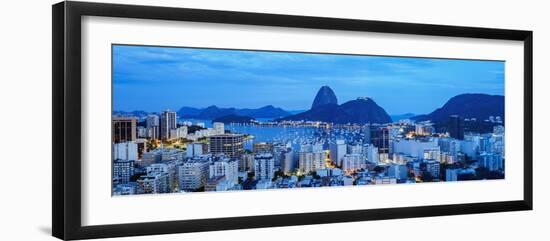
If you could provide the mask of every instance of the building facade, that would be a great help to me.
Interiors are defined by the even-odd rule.
[[[254,171],[256,180],[272,180],[274,177],[275,168],[274,167],[274,159],[272,154],[266,153],[261,153],[263,154],[258,154],[255,156],[254,165]]]
[[[177,125],[177,113],[169,110],[166,110],[161,113],[160,118],[160,136],[162,140],[166,140],[170,139],[170,134],[171,130],[176,129]]]
[[[214,135],[209,137],[210,147],[210,152],[214,154],[223,154],[232,158],[237,158],[244,153],[244,135],[240,134],[224,134],[222,135]]]
[[[128,142],[135,141],[137,137],[137,119],[134,117],[112,117],[112,139],[113,143]]]

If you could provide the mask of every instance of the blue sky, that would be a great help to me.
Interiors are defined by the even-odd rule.
[[[414,113],[419,114],[428,113],[443,105],[448,99],[456,95],[466,93],[480,93],[504,95],[504,62],[498,61],[458,60],[419,58],[322,54],[182,48],[114,45],[113,50],[113,86],[114,110],[131,110],[160,111],[167,108],[176,110],[183,106],[202,107],[213,105],[220,107],[253,108],[271,105],[288,110],[304,110],[309,109],[317,91],[322,85],[328,85],[333,89],[340,104],[361,96],[370,97],[390,114]]]

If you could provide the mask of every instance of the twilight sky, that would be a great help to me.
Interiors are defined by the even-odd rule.
[[[180,48],[114,45],[113,50],[113,87],[114,109],[129,111],[135,110],[154,111],[158,112],[167,108],[176,110],[183,106],[196,107],[206,107],[214,104],[219,107],[258,108],[267,105],[272,105],[288,110],[304,110],[309,109],[317,91],[322,85],[329,85],[334,91],[340,104],[361,96],[370,97],[390,114],[398,114],[409,113],[422,114],[428,113],[443,105],[448,99],[456,95],[466,93],[480,93],[504,95],[504,62],[498,61],[454,60],[439,59],[344,55],[330,54],[283,53],[277,52]]]

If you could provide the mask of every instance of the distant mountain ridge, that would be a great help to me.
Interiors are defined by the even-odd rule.
[[[280,108],[269,105],[260,108],[254,109],[247,108],[243,109],[231,108],[221,108],[214,105],[202,109],[189,107],[184,107],[180,108],[177,112],[179,117],[187,118],[206,119],[215,119],[220,117],[233,115],[238,116],[245,116],[255,118],[279,118],[291,115],[290,113]]]
[[[230,115],[229,115],[216,118],[211,121],[214,122],[221,122],[226,124],[233,123],[253,123],[251,122],[255,119],[254,118],[246,116],[232,115],[234,114]]]
[[[480,121],[488,119],[491,116],[500,116],[504,122],[504,96],[500,95],[476,94],[461,94],[451,98],[442,106],[429,114],[416,116],[411,118],[416,121],[422,121],[429,120],[435,123],[442,123],[448,121],[450,115],[458,115],[463,118],[475,118]]]
[[[134,111],[113,111],[113,115],[124,116],[128,116],[143,117],[147,116],[149,113],[144,111],[138,110]]]
[[[406,114],[390,115],[391,118],[394,122],[397,121],[408,119],[410,119],[418,115],[411,113],[404,113]]]
[[[328,86],[323,86],[318,92],[310,110],[297,114],[278,119],[279,121],[290,120],[297,121],[301,120],[308,121],[320,121],[340,124],[353,123],[357,124],[376,123],[383,124],[392,122],[392,120],[383,108],[377,105],[371,98],[361,97],[354,100],[348,101],[340,105],[337,104],[336,97],[332,98],[330,93],[335,94]],[[327,100],[322,99],[328,96]]]
[[[428,114],[414,116],[414,114],[408,113],[401,115],[389,116],[385,110],[374,102],[371,98],[361,97],[354,100],[351,100],[339,105],[334,91],[327,86],[322,86],[317,93],[313,102],[312,109],[298,113],[286,111],[280,108],[269,105],[257,109],[245,108],[241,109],[233,108],[221,108],[214,105],[204,108],[182,107],[177,112],[179,117],[214,120],[219,118],[223,122],[247,122],[250,120],[258,118],[272,118],[280,121],[289,120],[321,121],[339,124],[354,123],[358,124],[375,123],[383,124],[402,119],[410,119],[416,121],[424,121],[429,120],[437,124],[443,124],[448,121],[450,115],[458,115],[463,118],[475,118],[479,121],[487,120],[491,116],[500,116],[504,123],[504,96],[500,95],[476,94],[462,94],[452,97],[441,107]],[[154,112],[138,111],[113,111],[113,115],[144,117]]]

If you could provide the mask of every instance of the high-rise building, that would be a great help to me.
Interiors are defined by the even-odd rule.
[[[375,125],[371,125],[370,128],[370,132],[371,136],[370,140],[373,145],[378,148],[378,153],[381,154],[385,154],[389,153],[389,141],[390,137],[389,134],[389,130],[387,127],[383,126]]]
[[[112,139],[113,143],[126,142],[131,141],[135,141],[137,136],[137,119],[134,117],[112,117]]]
[[[437,147],[429,148],[424,149],[424,152],[423,159],[427,159],[436,160],[442,162],[441,151],[440,153],[440,148],[438,145]]]
[[[358,154],[363,155],[363,146],[359,144],[354,144],[356,145],[347,145],[347,154]]]
[[[113,144],[113,156],[114,160],[120,159],[121,160],[130,160],[137,161],[138,159],[138,145],[134,142],[119,142],[121,143],[117,143]]]
[[[355,171],[364,167],[364,163],[363,156],[360,154],[346,154],[342,159],[342,170],[349,173]]]
[[[479,157],[479,165],[486,168],[490,171],[504,170],[504,164],[503,159],[501,155],[497,153],[481,153]]]
[[[193,143],[187,144],[187,148],[186,155],[188,157],[192,157],[201,155],[208,152],[208,146],[206,143],[202,143],[196,142],[197,143]]]
[[[208,175],[210,161],[206,160],[193,159],[184,163],[179,167],[178,171],[179,187],[181,190],[190,191],[198,189],[205,186]]]
[[[431,149],[438,148],[438,144],[437,140],[433,139],[401,139],[392,142],[393,147],[392,149],[393,153],[398,153],[407,155],[418,158],[424,158],[424,151],[427,149]]]
[[[347,145],[346,145],[344,140],[336,140],[336,142],[330,144],[330,160],[338,166],[341,166],[342,159],[347,153]]]
[[[461,117],[457,115],[451,115],[449,118],[448,126],[448,130],[451,137],[459,140],[463,140],[464,138],[464,128]]]
[[[366,153],[368,162],[376,164],[380,163],[379,162],[379,157],[378,148],[371,144],[370,144],[364,148],[366,148]]]
[[[388,175],[389,177],[393,177],[399,180],[404,180],[408,178],[408,169],[406,165],[400,164],[392,164],[388,169]]]
[[[172,129],[176,129],[177,125],[177,117],[176,112],[170,111],[171,110],[166,110],[161,113],[160,120],[160,136],[162,140],[166,140],[170,139],[170,132]]]
[[[146,128],[141,126],[137,126],[137,138],[146,138],[150,135],[149,134]]]
[[[244,151],[244,135],[240,134],[225,134],[221,135],[214,135],[209,137],[210,145],[210,152],[217,154],[224,154],[232,158],[238,158]]]
[[[138,159],[142,159],[141,158],[143,154],[144,153],[148,151],[147,144],[148,144],[146,139],[143,139],[139,138],[141,139],[136,139],[137,150],[138,154]]]
[[[130,182],[130,178],[134,175],[135,171],[134,166],[134,160],[117,160],[113,162],[113,181],[118,183],[119,184],[126,184]]]
[[[370,144],[371,142],[371,129],[370,125],[368,125],[361,129],[363,129],[363,144]]]
[[[226,134],[225,133],[224,123],[220,122],[214,122],[213,124],[213,128],[215,132],[216,135]]]
[[[455,159],[457,159],[459,152],[460,154],[461,141],[453,138],[439,138],[438,140],[438,144],[440,148],[441,152],[448,153]]]
[[[234,185],[238,183],[238,161],[234,159],[224,158],[221,159],[212,163],[209,167],[209,178],[212,179],[212,178],[222,176],[226,178],[224,179]]]
[[[293,172],[295,170],[296,166],[296,164],[294,158],[294,152],[290,149],[285,152],[284,153],[284,159],[282,165],[282,170],[285,174],[289,174]]]
[[[433,134],[435,130],[432,123],[428,121],[429,122],[424,122],[416,123],[415,126],[415,134],[418,135],[424,136],[428,136]]]
[[[160,131],[159,127],[160,125],[159,116],[157,115],[148,115],[146,118],[146,127],[147,133],[149,138],[154,139],[159,139],[160,137]]]
[[[170,190],[174,190],[177,184],[176,166],[176,162],[167,162],[163,163],[155,163],[150,165],[146,167],[146,173],[152,175],[150,174],[159,173],[168,173],[169,182],[169,186]]]
[[[321,152],[300,152],[299,155],[299,169],[301,172],[306,174],[315,171],[319,169],[325,168],[325,154],[322,150]]]
[[[440,164],[438,161],[432,160],[427,160],[429,161],[422,162],[420,166],[422,171],[426,173],[429,173],[429,176],[433,179],[439,179],[440,173]]]
[[[261,153],[263,154],[259,154],[255,155],[254,165],[255,179],[258,180],[272,180],[274,177],[274,171],[275,173],[274,164],[274,159],[272,154],[268,153]]]
[[[170,132],[169,139],[175,139],[182,138],[186,138],[188,133],[188,127],[186,126],[181,126],[174,129],[171,129]]]
[[[254,172],[254,162],[255,156],[252,154],[244,154],[238,159],[239,161],[238,168],[240,172]]]

